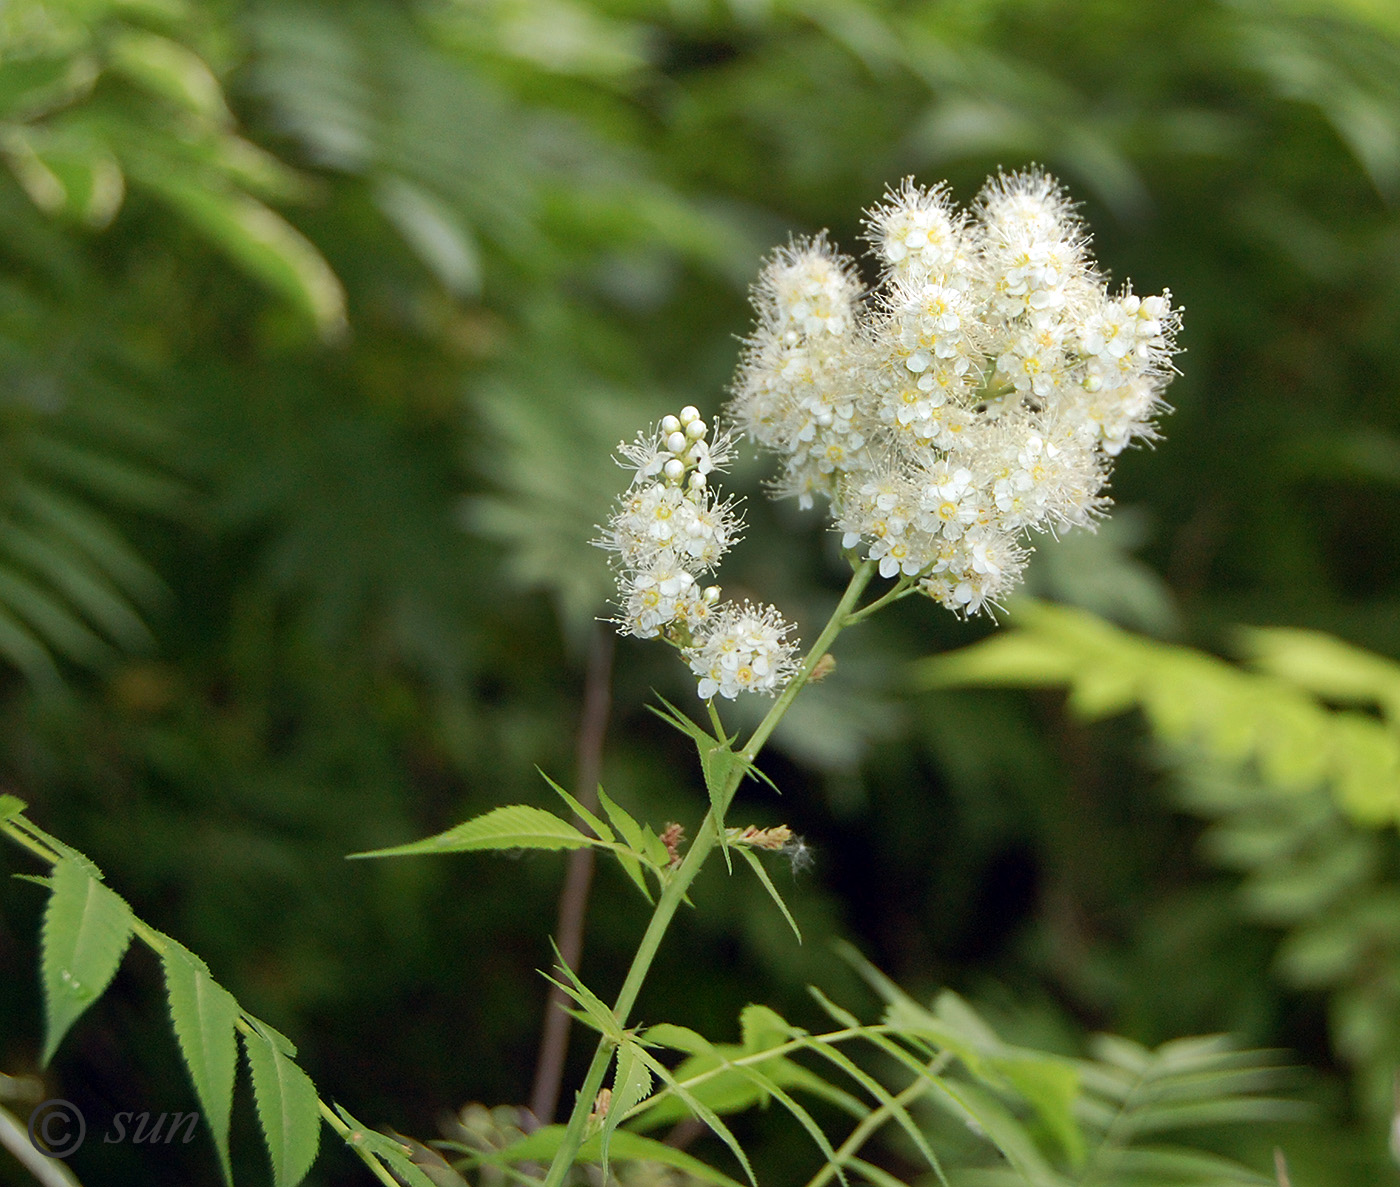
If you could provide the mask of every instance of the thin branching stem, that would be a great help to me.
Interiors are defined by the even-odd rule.
[[[866,561],[857,566],[843,596],[795,674],[738,755],[745,761],[736,765],[720,794],[717,813],[714,804],[705,816],[686,855],[666,883],[612,1010],[620,1026],[624,1026],[670,923],[696,876],[720,839],[723,814],[749,767],[842,629],[875,571],[874,562]],[[614,1044],[605,1036],[600,1039],[568,1119],[565,1133],[547,1174],[544,1187],[560,1187],[585,1138],[586,1125],[612,1058]],[[725,743],[722,730],[716,741]]]
[[[916,1079],[887,1103],[875,1108],[862,1119],[835,1153],[835,1158],[826,1163],[809,1181],[805,1187],[821,1187],[848,1162],[873,1134],[899,1111],[915,1100],[931,1087],[933,1079],[949,1060],[949,1054],[944,1052],[930,1062],[923,1075]]]
[[[324,1121],[338,1134],[348,1147],[358,1155],[379,1181],[390,1187],[399,1187],[398,1182],[375,1156],[355,1140],[353,1131],[334,1110],[318,1098],[319,1111]]]

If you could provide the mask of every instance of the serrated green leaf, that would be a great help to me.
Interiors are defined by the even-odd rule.
[[[1025,1128],[992,1093],[972,1083],[937,1080],[932,1099],[939,1102],[957,1119],[965,1124],[969,1122],[1001,1152],[1027,1183],[1036,1187],[1060,1187],[1063,1181],[1054,1171],[1031,1139]]]
[[[135,920],[127,903],[76,860],[66,857],[55,864],[42,933],[42,972],[47,1022],[41,1062],[46,1066],[72,1024],[106,989],[118,967],[130,941]]]
[[[507,805],[493,810],[437,835],[404,845],[349,855],[356,859],[486,850],[538,849],[555,850],[584,848],[596,843],[572,825],[550,812],[527,805]]]
[[[565,802],[593,831],[598,838],[605,842],[614,842],[615,835],[611,828],[594,813],[590,811],[560,785],[537,767],[537,771],[546,782]]]
[[[580,1006],[584,1013],[583,1020],[618,1045],[625,1041],[625,1034],[613,1011],[582,982],[563,959],[557,947],[551,939],[551,946],[556,959],[556,967],[563,977],[562,981],[546,975],[546,979],[559,988]]]
[[[168,999],[174,1031],[216,1146],[224,1182],[233,1183],[228,1146],[230,1119],[237,1062],[235,1026],[240,1011],[236,1000],[213,979],[203,961],[166,936],[162,955]]]
[[[639,855],[644,852],[645,844],[641,827],[635,819],[611,799],[600,786],[598,792],[600,805],[629,848]]]
[[[713,736],[686,716],[677,708],[663,698],[658,697],[664,709],[648,706],[652,712],[692,739],[697,747],[712,811],[727,869],[732,873],[732,861],[724,832],[724,815],[728,807],[726,792],[728,781],[736,766],[751,766],[731,749],[731,739]]]
[[[321,1120],[317,1093],[314,1084],[292,1058],[287,1040],[265,1024],[248,1017],[252,1030],[243,1032],[244,1048],[251,1072],[256,1109],[269,1151],[275,1187],[296,1187],[310,1170],[318,1151]]]
[[[619,1128],[612,1135],[611,1146],[614,1157],[620,1160],[643,1160],[660,1163],[678,1170],[695,1179],[722,1187],[739,1187],[737,1181],[686,1153],[655,1139]],[[558,1150],[566,1130],[562,1124],[545,1127],[501,1150],[479,1155],[477,1162],[494,1165],[514,1165],[523,1162],[549,1162]],[[582,1144],[576,1157],[576,1163],[597,1163],[601,1156],[601,1135],[595,1135]]]
[[[433,1181],[421,1167],[412,1161],[409,1148],[385,1134],[375,1131],[357,1120],[345,1109],[337,1103],[334,1110],[350,1128],[350,1132],[343,1136],[343,1140],[353,1149],[380,1161],[412,1187],[436,1187]]]
[[[711,739],[706,743],[697,743],[702,770],[714,817],[714,826],[718,829],[721,849],[724,854],[727,868],[732,869],[732,863],[725,833],[724,817],[729,805],[731,779],[734,773],[750,765],[730,748],[728,744]]]
[[[627,876],[638,888],[649,903],[653,903],[654,899],[645,877],[641,863],[630,850],[622,848],[616,848],[611,851]]]
[[[600,786],[599,790],[600,804],[607,803],[605,811],[619,813],[630,825],[629,832],[624,834],[624,843],[628,848],[620,846],[610,849],[626,874],[638,888],[649,903],[654,901],[636,850],[646,851],[646,830],[637,828],[635,822],[604,794]],[[566,791],[541,771],[542,775],[550,785],[594,832],[604,842],[615,843],[616,833],[608,824],[587,809]],[[643,842],[641,848],[627,838],[633,829]]]
[[[671,863],[671,856],[665,845],[651,827],[644,825],[642,829],[642,836],[643,844],[642,848],[643,856],[658,870],[666,868]]]
[[[758,856],[747,846],[736,846],[737,850],[753,869],[760,882],[780,910],[800,944],[802,940],[801,931],[785,902],[777,890]]]
[[[756,1054],[782,1045],[789,1040],[805,1033],[790,1024],[771,1008],[763,1005],[751,1003],[743,1008],[740,1013],[741,1044],[745,1053]]]
[[[0,823],[24,811],[26,804],[17,797],[9,794],[0,794]]]
[[[620,1120],[651,1093],[653,1080],[651,1072],[640,1055],[642,1048],[634,1041],[626,1041],[619,1045],[616,1052],[616,1066],[611,1100],[600,1131],[600,1157],[605,1182],[610,1170],[609,1154],[611,1139]]]
[[[642,1036],[649,1044],[657,1045],[695,1055],[713,1055],[715,1051],[714,1045],[707,1039],[692,1029],[671,1023],[661,1023],[648,1028]]]
[[[677,707],[658,695],[662,708],[648,705],[648,710],[700,745],[707,743],[714,743],[716,739],[682,712]]]
[[[672,1070],[675,1079],[691,1093],[718,1114],[730,1114],[766,1104],[770,1093],[763,1084],[755,1082],[737,1062],[744,1059],[765,1078],[782,1088],[805,1091],[859,1118],[868,1111],[859,1100],[778,1052],[755,1062],[752,1057],[763,1052],[732,1044],[712,1044],[687,1028],[672,1028],[665,1023],[646,1031],[646,1041],[693,1053]],[[656,1103],[635,1119],[636,1126],[649,1128],[673,1122],[685,1116],[686,1108],[678,1099],[668,1099],[664,1090],[654,1097]],[[786,1045],[786,1039],[779,1033],[764,1050],[776,1050]]]

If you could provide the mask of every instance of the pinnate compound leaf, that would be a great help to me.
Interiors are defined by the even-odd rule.
[[[690,1178],[720,1187],[740,1187],[737,1181],[690,1155],[663,1142],[623,1129],[618,1129],[612,1134],[610,1146],[612,1157],[621,1160],[642,1160],[659,1163],[682,1172]],[[504,1149],[481,1158],[480,1162],[511,1165],[523,1162],[549,1162],[561,1144],[566,1127],[562,1125],[552,1125],[541,1129]],[[583,1143],[576,1157],[576,1163],[597,1163],[601,1157],[601,1135],[596,1135]]]
[[[314,1084],[293,1059],[295,1048],[274,1029],[249,1016],[252,1031],[243,1033],[244,1047],[251,1072],[257,1113],[269,1150],[275,1187],[296,1187],[304,1178],[315,1160],[319,1144],[320,1124],[319,1101]]]
[[[817,1042],[804,1032],[793,1028],[793,1037],[803,1042],[805,1048],[813,1054],[831,1062],[874,1097],[904,1131],[941,1180],[943,1176],[941,1165],[925,1136],[908,1112],[880,1082],[863,1070],[833,1044]],[[812,990],[833,1014],[843,1012],[817,991]],[[847,1014],[851,1021],[855,1022],[854,1017]]]
[[[350,855],[355,858],[370,858],[484,850],[536,849],[545,850],[580,849],[596,843],[572,825],[550,812],[528,805],[507,805],[493,810],[432,837],[398,846]]]
[[[638,1056],[658,1079],[663,1081],[681,1100],[695,1117],[704,1124],[723,1141],[739,1162],[753,1187],[757,1187],[757,1181],[747,1156],[732,1132],[712,1109],[679,1084],[673,1074],[647,1052],[638,1048]]]
[[[173,1027],[197,1094],[204,1117],[213,1135],[225,1183],[233,1183],[228,1147],[231,1110],[237,1062],[235,1026],[240,1011],[237,1003],[230,993],[214,981],[203,961],[168,937],[163,937],[165,946],[162,955],[166,986]]]
[[[764,1006],[748,1006],[741,1016],[744,1039],[742,1044],[714,1044],[687,1028],[662,1023],[647,1029],[644,1036],[647,1043],[687,1052],[689,1056],[673,1069],[673,1077],[690,1094],[718,1114],[729,1114],[766,1105],[772,1094],[771,1086],[807,1092],[859,1118],[869,1111],[862,1102],[779,1051],[789,1045],[789,1035],[802,1034]],[[657,1093],[645,1111],[636,1118],[637,1125],[648,1129],[683,1119],[687,1109],[679,1095],[668,1090]],[[766,1058],[754,1060],[753,1056],[771,1052]]]
[[[436,1187],[433,1181],[420,1166],[411,1160],[409,1148],[385,1134],[371,1129],[354,1118],[349,1112],[339,1105],[334,1105],[335,1111],[350,1128],[350,1132],[344,1136],[344,1141],[353,1149],[378,1160],[390,1168],[392,1172],[411,1187]]]
[[[42,935],[42,970],[47,1020],[42,1062],[47,1065],[72,1023],[105,991],[122,959],[132,935],[134,916],[125,901],[102,883],[94,866],[67,855],[56,864],[51,881],[51,894],[45,914]]]

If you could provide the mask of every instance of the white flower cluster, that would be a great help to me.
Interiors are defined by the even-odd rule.
[[[724,432],[707,441],[709,428],[696,409],[687,405],[678,416],[666,416],[653,432],[619,447],[623,465],[634,470],[634,476],[597,544],[615,554],[621,613],[613,620],[623,633],[645,638],[662,636],[678,646],[699,679],[699,696],[735,698],[741,690],[776,694],[794,674],[796,643],[786,638],[792,628],[773,607],[721,603],[719,586],[700,587],[699,578],[713,569],[738,536],[741,524],[732,501],[719,499],[709,484],[708,475],[728,463],[733,438]]]
[[[1180,319],[1167,294],[1139,298],[1129,287],[1112,296],[1087,252],[1087,238],[1057,182],[1037,171],[992,178],[970,211],[955,209],[945,188],[924,189],[908,181],[868,215],[869,238],[883,266],[881,286],[865,295],[851,260],[836,253],[822,235],[776,251],[755,288],[759,324],[747,345],[730,411],[748,436],[783,456],[785,469],[774,490],[810,507],[818,494],[826,498],[848,549],[861,546],[883,576],[917,578],[923,591],[963,615],[978,612],[1017,583],[1028,556],[1026,533],[1089,525],[1108,503],[1103,493],[1112,459],[1135,438],[1152,439]]]

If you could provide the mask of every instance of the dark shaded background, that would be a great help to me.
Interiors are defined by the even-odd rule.
[[[1032,567],[1034,590],[1161,636],[1219,649],[1235,622],[1312,625],[1392,657],[1400,648],[1400,19],[1380,0],[793,2],[336,2],[44,5],[25,0],[0,13],[0,115],[61,183],[57,198],[13,146],[0,200],[0,775],[43,827],[90,854],[139,914],[198,952],[241,1000],[294,1038],[317,1085],[363,1118],[427,1139],[464,1102],[521,1102],[531,1084],[561,860],[549,855],[346,864],[345,853],[423,836],[502,802],[550,802],[534,766],[569,780],[587,654],[611,579],[591,540],[620,482],[613,444],[684,403],[718,410],[748,321],[746,289],[771,245],[823,228],[855,251],[862,210],[907,174],[973,198],[989,171],[1040,162],[1081,202],[1102,267],[1146,293],[1168,287],[1187,312],[1164,442],[1122,458],[1113,481],[1118,514],[1096,537],[1047,545]],[[809,938],[800,950],[755,888],[712,871],[662,953],[639,1014],[731,1038],[743,1004],[762,1000],[816,1026],[807,982],[855,1004],[867,1001],[828,943],[845,936],[912,991],[956,987],[1025,1041],[1072,1051],[1099,1028],[1146,1041],[1225,1030],[1290,1051],[1317,1120],[1291,1139],[1296,1184],[1393,1182],[1383,1085],[1398,1055],[1391,1035],[1339,1047],[1336,997],[1278,975],[1278,928],[1245,910],[1177,804],[1173,771],[1132,720],[1079,727],[1052,693],[910,692],[907,661],[979,639],[989,627],[908,602],[842,641],[839,671],[794,710],[765,766],[785,792],[752,791],[735,812],[800,830],[817,858],[788,894]],[[137,955],[66,1043],[44,1083],[99,1114],[190,1105],[153,963]],[[651,823],[699,820],[704,795],[684,742],[644,710],[653,693],[693,706],[691,681],[665,647],[619,642],[603,782]],[[817,520],[762,500],[762,464],[750,458],[730,481],[750,495],[747,539],[725,566],[726,593],[776,602],[811,632],[843,581]],[[33,1073],[43,1031],[35,966],[41,892],[11,881],[0,898],[0,1071]],[[604,996],[614,991],[645,920],[643,904],[611,867],[596,882],[583,972]],[[91,1183],[216,1181],[204,1137],[153,1167],[129,1148],[88,1149],[73,1167]],[[191,64],[143,69],[134,31],[182,45],[223,84],[226,113]],[[765,1182],[786,1183],[801,1134],[753,1121]],[[285,234],[268,252],[242,199],[282,215],[329,264],[344,293]],[[235,1160],[256,1183],[265,1172],[246,1097],[237,1102]],[[1400,1010],[1400,966],[1385,955],[1355,974]],[[312,1182],[368,1181],[338,1150],[322,1156]],[[1397,857],[1389,832],[1374,839],[1384,886]],[[107,161],[125,177],[124,200],[111,205]],[[0,1183],[28,1181],[0,1155]]]

